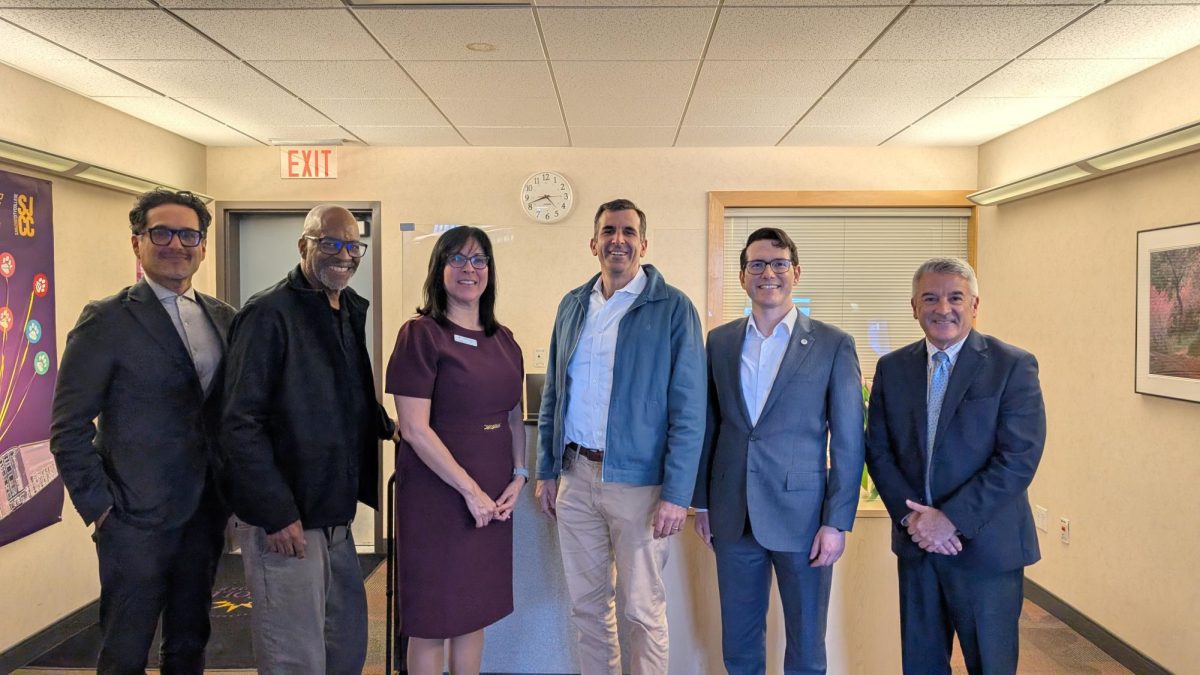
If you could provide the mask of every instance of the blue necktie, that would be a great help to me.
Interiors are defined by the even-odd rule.
[[[929,381],[927,408],[927,435],[925,492],[926,504],[932,504],[930,483],[931,479],[932,456],[936,437],[936,431],[940,413],[947,388],[950,371],[950,364],[949,357],[943,350],[933,353],[934,369]]]

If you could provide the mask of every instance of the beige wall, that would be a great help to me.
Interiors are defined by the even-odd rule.
[[[0,66],[0,138],[201,190],[204,190],[204,147],[13,70]],[[130,247],[127,214],[134,196],[0,163],[0,169],[53,180],[57,345],[60,355],[69,331],[86,301],[107,295],[133,282],[135,267]],[[0,626],[0,652],[95,599],[99,589],[94,548],[86,528],[68,500],[61,523],[0,548]],[[211,289],[214,276],[211,262],[196,281],[201,290]]]
[[[1052,528],[1063,515],[1071,519],[1072,543],[1062,545],[1054,531],[1042,535],[1043,561],[1028,570],[1028,576],[1167,668],[1180,673],[1200,672],[1200,644],[1195,639],[1200,593],[1195,567],[1200,557],[1200,522],[1189,499],[1200,479],[1200,405],[1134,393],[1136,231],[1200,220],[1200,153],[1193,154],[992,208],[980,209],[981,314],[989,331],[1038,355],[1048,411],[1049,435],[1043,462],[1030,491],[1032,501],[1048,508]],[[1049,168],[1067,152],[1075,159],[1200,118],[1200,50],[1194,50],[980,148],[980,185]],[[1069,151],[1053,148],[1052,139],[1062,139]]]

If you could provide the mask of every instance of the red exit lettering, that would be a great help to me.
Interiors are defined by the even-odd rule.
[[[324,179],[337,177],[337,156],[334,148],[284,148],[281,154],[281,178],[290,179]]]

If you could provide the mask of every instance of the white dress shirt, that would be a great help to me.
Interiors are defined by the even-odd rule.
[[[590,295],[588,313],[581,331],[579,342],[569,362],[567,372],[568,404],[565,413],[564,437],[566,443],[574,443],[589,448],[602,450],[606,448],[607,427],[619,324],[646,286],[647,278],[644,269],[639,268],[637,274],[629,283],[606,300],[602,292],[602,279],[597,279]]]
[[[219,335],[196,298],[194,288],[190,287],[183,293],[179,294],[153,281],[149,276],[144,276],[146,281],[167,312],[186,350],[191,357],[203,389],[207,392],[222,358],[222,347]]]
[[[748,320],[740,360],[740,380],[742,393],[752,425],[757,423],[769,395],[790,341],[792,332],[798,317],[798,310],[793,306],[767,337],[760,332],[752,314]]]

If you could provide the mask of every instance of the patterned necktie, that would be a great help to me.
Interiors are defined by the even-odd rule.
[[[929,382],[927,408],[927,435],[925,492],[926,504],[932,504],[930,483],[931,479],[932,455],[936,437],[936,431],[939,417],[947,387],[950,372],[949,357],[943,350],[933,353],[934,368]]]

